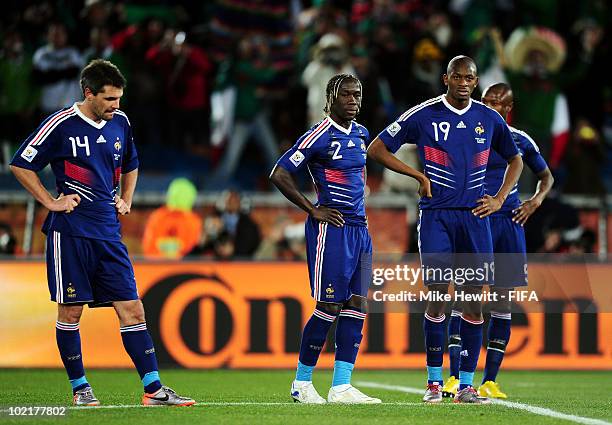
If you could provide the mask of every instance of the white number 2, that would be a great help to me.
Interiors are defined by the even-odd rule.
[[[333,147],[336,147],[336,149],[332,157],[333,160],[340,159],[342,159],[342,155],[339,155],[339,151],[341,147],[341,143],[336,141],[335,141],[331,143],[332,148]]]
[[[448,122],[440,122],[442,123],[431,122],[432,126],[434,127],[434,131],[435,141],[439,141],[438,127],[441,132],[444,133],[444,141],[446,141],[447,140],[450,128],[450,123]]]
[[[77,157],[77,147],[85,148],[86,154],[86,156],[90,156],[90,150],[89,146],[88,137],[84,135],[83,142],[82,144],[79,137],[69,137],[70,140],[72,144],[72,147],[73,157]]]

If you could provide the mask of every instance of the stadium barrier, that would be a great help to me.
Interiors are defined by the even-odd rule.
[[[292,368],[296,365],[301,329],[312,313],[313,302],[309,294],[306,267],[301,263],[166,263],[135,262],[135,271],[140,294],[145,306],[148,328],[153,336],[160,365],[167,367],[202,368]],[[548,303],[556,303],[560,313],[546,314],[529,312],[513,315],[513,334],[503,366],[509,369],[589,369],[608,370],[612,368],[612,314],[610,310],[578,314],[561,300],[548,299]],[[56,306],[48,298],[45,264],[41,262],[0,261],[1,288],[3,296],[0,300],[0,367],[62,367],[55,341]],[[424,364],[421,314],[378,313],[370,315],[367,321],[358,366],[366,369],[421,368]],[[84,363],[89,367],[130,367],[131,363],[122,346],[117,318],[111,308],[100,308],[84,312],[81,324]],[[609,278],[612,274],[612,264],[598,264],[591,288],[602,293],[610,301]],[[585,265],[562,264],[558,266],[559,275],[574,279]],[[329,341],[320,361],[322,367],[333,367],[332,345]],[[536,276],[543,265],[530,264],[530,276]],[[540,284],[537,278],[530,278],[529,289],[537,291]]]

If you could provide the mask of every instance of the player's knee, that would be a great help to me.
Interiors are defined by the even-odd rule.
[[[511,314],[511,303],[509,295],[511,288],[501,288],[499,289],[494,289],[494,294],[496,294],[496,300],[490,303],[491,313],[496,312],[502,314]]]
[[[335,317],[337,317],[340,312],[342,308],[342,304],[338,303],[331,303],[318,301],[316,305],[317,310],[321,310],[326,313]]]
[[[114,303],[115,309],[120,320],[122,326],[131,325],[145,322],[145,315],[144,308],[140,300],[135,300],[133,301],[126,301]]]
[[[361,312],[366,313],[367,311],[367,300],[365,297],[354,295],[352,295],[351,298],[344,303],[344,307],[349,307],[357,310]]]
[[[58,304],[58,321],[66,323],[74,324],[79,322],[82,314],[83,309],[83,305],[72,305]]]

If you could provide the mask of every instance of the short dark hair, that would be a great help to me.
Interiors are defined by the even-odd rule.
[[[349,81],[356,82],[361,87],[361,83],[357,77],[351,74],[339,74],[332,77],[328,82],[326,89],[326,104],[324,108],[324,112],[328,114],[330,113],[332,104],[334,103],[338,95],[338,91],[343,83]]]
[[[80,82],[83,94],[88,87],[95,96],[100,92],[101,92],[104,86],[109,85],[119,88],[124,88],[126,85],[126,80],[117,67],[109,61],[101,59],[93,59],[81,72]]]

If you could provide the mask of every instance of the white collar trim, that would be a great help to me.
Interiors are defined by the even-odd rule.
[[[86,122],[97,129],[101,129],[105,126],[107,122],[106,120],[102,120],[98,123],[92,120],[83,114],[83,112],[81,111],[77,102],[75,102],[73,106],[74,109],[79,117],[83,119]]]
[[[332,116],[328,116],[328,118],[332,125],[336,127],[339,130],[348,135],[352,131],[352,127],[353,123],[351,120],[351,123],[348,129],[345,128],[340,125],[334,121],[331,117]]]
[[[460,110],[454,107],[447,101],[446,96],[447,95],[442,95],[441,97],[444,104],[447,108],[459,115],[463,115],[465,113],[469,110],[472,104],[472,99],[470,98],[468,102],[468,104],[465,108]]]

